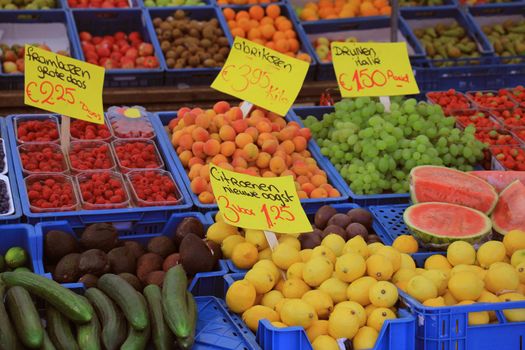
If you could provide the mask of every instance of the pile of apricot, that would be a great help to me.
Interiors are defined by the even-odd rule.
[[[314,21],[322,19],[332,19],[357,17],[380,16],[391,16],[391,8],[388,0],[320,0],[316,2],[307,2],[303,8],[298,9],[299,17],[303,21]]]
[[[307,147],[312,132],[307,128],[303,128],[296,122],[288,122],[277,114],[255,107],[244,120],[240,107],[231,107],[228,102],[221,101],[216,103],[212,109],[205,110],[198,108],[191,109],[184,107],[179,110],[177,118],[171,120],[168,126],[171,133],[171,142],[187,172],[191,182],[191,189],[198,197],[201,202],[207,204],[215,202],[210,182],[209,165],[214,164],[224,169],[255,176],[274,177],[291,175],[294,179],[298,195],[301,199],[316,198],[339,197],[340,193],[328,181],[326,172],[320,169]]]

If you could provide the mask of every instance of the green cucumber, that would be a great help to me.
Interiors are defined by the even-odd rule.
[[[17,337],[15,330],[12,325],[7,312],[5,308],[4,301],[6,287],[0,277],[0,349],[7,350],[14,350],[20,348],[20,344]]]
[[[52,280],[30,272],[22,271],[17,272],[7,272],[3,273],[2,278],[8,286],[20,286],[25,288],[32,294],[37,296],[43,299],[69,318],[71,320],[77,323],[85,323],[90,321],[93,315],[93,310],[90,304],[72,291],[63,287],[58,283]]]
[[[132,325],[130,325],[128,335],[124,343],[119,350],[142,350],[146,349],[150,337],[151,331],[150,323],[148,321],[148,325],[144,330],[139,330],[135,329]],[[145,308],[147,307],[145,298],[140,293],[135,291],[140,304]]]
[[[144,295],[147,301],[150,314],[152,333],[153,342],[157,350],[168,350],[173,348],[174,338],[172,333],[165,323],[162,308],[162,296],[160,287],[152,284],[144,288]]]
[[[6,300],[9,312],[19,338],[26,347],[33,349],[38,349],[42,345],[44,336],[43,328],[40,322],[40,318],[31,296],[28,291],[21,287],[16,286],[8,289]]]
[[[49,336],[46,330],[44,328],[44,338],[43,343],[40,349],[43,350],[57,350],[49,337]]]
[[[100,325],[99,321],[97,317],[93,317],[91,321],[88,323],[77,326],[77,340],[80,350],[102,350],[100,339]]]
[[[47,328],[50,338],[55,346],[59,350],[79,350],[79,347],[76,341],[72,331],[71,326],[67,317],[62,314],[56,309],[50,305],[48,305],[46,310]]]
[[[186,296],[187,284],[187,277],[182,265],[178,265],[169,269],[165,276],[162,291],[162,302],[164,315],[166,322],[171,330],[176,336],[177,338],[182,339],[189,337],[192,331],[192,323]]]
[[[197,318],[197,306],[192,294],[187,290],[186,295],[189,315],[190,317],[190,321],[192,325],[191,332],[189,336],[185,338],[179,338],[178,341],[179,346],[184,350],[188,350],[192,348],[195,340],[195,334]]]
[[[102,334],[101,332],[102,343],[105,349],[110,350],[118,350],[126,338],[127,332],[127,325],[125,319],[118,308],[112,300],[98,288],[90,288],[86,291],[85,295],[92,304],[101,322]]]
[[[137,330],[145,330],[149,325],[148,312],[145,304],[141,303],[137,292],[129,283],[119,276],[114,274],[105,274],[97,281],[97,287],[103,291],[107,295],[118,305],[123,312],[126,318],[133,328]]]

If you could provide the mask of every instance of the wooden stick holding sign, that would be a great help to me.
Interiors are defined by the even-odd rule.
[[[69,153],[70,145],[70,119],[68,116],[62,115],[61,118],[61,123],[60,140],[63,153],[67,155]]]

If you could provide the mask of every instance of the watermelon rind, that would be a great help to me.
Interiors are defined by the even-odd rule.
[[[494,187],[490,184],[484,180],[476,176],[456,169],[440,166],[425,165],[414,167],[410,172],[410,193],[411,199],[413,203],[422,203],[416,196],[415,186],[415,182],[417,182],[417,178],[422,176],[420,175],[416,175],[417,171],[423,168],[433,168],[441,170],[446,170],[452,173],[458,173],[463,175],[466,179],[470,179],[471,183],[478,183],[491,193],[493,198],[488,209],[484,213],[489,216],[496,206],[498,201],[498,193]],[[445,201],[434,201],[437,202],[447,203],[459,205],[466,206],[470,208],[478,210],[478,208],[474,208],[466,203],[453,203]],[[456,191],[455,189],[451,187],[450,192]]]
[[[525,229],[525,227],[519,227],[505,228],[499,225],[496,217],[497,211],[495,209],[491,216],[492,224],[495,231],[502,235],[506,235],[506,234],[509,230],[516,229]],[[525,185],[522,184],[520,180],[516,180],[507,186],[500,194],[500,200],[504,200],[507,193],[511,191],[517,186],[521,187]],[[525,208],[524,208],[522,213],[517,213],[523,215],[523,212],[525,212]]]
[[[404,212],[403,217],[405,224],[414,237],[420,242],[423,247],[431,249],[440,249],[447,248],[453,241],[465,241],[474,245],[480,243],[488,238],[492,232],[492,223],[489,217],[482,212],[478,210],[471,208],[454,204],[438,202],[426,202],[424,203],[415,204],[407,208]],[[413,210],[421,206],[434,206],[432,205],[450,206],[451,210],[456,210],[459,208],[465,209],[470,211],[484,221],[483,229],[478,232],[468,235],[455,236],[449,235],[445,236],[431,231],[431,228],[415,227],[417,226],[411,222],[410,215]]]

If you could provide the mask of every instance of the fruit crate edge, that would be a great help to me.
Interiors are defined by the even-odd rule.
[[[11,145],[9,141],[9,137],[5,118],[0,118],[0,133],[2,138],[5,149],[6,156],[8,169],[8,174],[5,176],[8,176],[10,183],[11,191],[11,195],[14,209],[15,209],[14,213],[8,216],[0,216],[0,224],[11,224],[20,223],[22,220],[22,211],[20,199],[20,196],[18,192],[18,186],[15,173],[14,165],[13,156],[11,152]]]
[[[0,225],[0,254],[4,255],[8,249],[17,246],[24,248],[26,251],[31,267],[36,274],[40,273],[38,261],[38,253],[36,245],[36,241],[37,239],[33,225],[19,224],[5,224]]]

